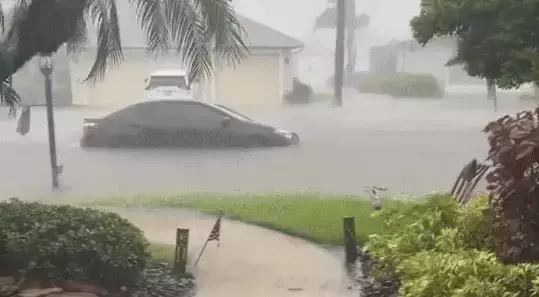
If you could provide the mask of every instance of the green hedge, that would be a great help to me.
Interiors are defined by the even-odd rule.
[[[397,73],[393,75],[383,76],[377,76],[369,74],[358,74],[354,81],[354,86],[362,93],[367,93],[386,94],[395,97],[441,97],[443,93],[435,76],[427,74]]]
[[[0,203],[0,276],[20,276],[28,279],[47,283],[62,280],[71,280],[97,284],[109,289],[115,289],[125,286],[132,286],[137,282],[150,256],[148,249],[149,244],[144,237],[142,231],[116,214],[90,209],[86,209],[69,206],[59,206],[25,202],[15,199]]]
[[[439,84],[435,76],[428,74],[406,73],[397,73],[390,75],[381,76],[372,74],[368,72],[357,72],[345,82],[345,86],[355,88],[361,93],[383,94],[398,98],[406,98],[431,97],[439,98],[443,96],[444,90]],[[333,78],[329,78],[328,85],[334,86]]]
[[[533,263],[514,265],[504,265],[495,256],[492,235],[493,229],[489,218],[488,197],[481,197],[465,207],[461,207],[448,197],[435,196],[427,203],[421,206],[414,205],[397,208],[391,206],[375,214],[386,222],[386,232],[382,234],[372,235],[365,248],[380,262],[374,274],[382,282],[383,278],[397,277],[400,281],[399,297],[440,297],[449,296],[466,297],[505,296],[520,297],[539,296],[539,264]]]

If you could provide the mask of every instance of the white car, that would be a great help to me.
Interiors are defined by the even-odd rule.
[[[152,73],[148,76],[150,77],[145,80],[146,86],[145,85],[146,98],[148,100],[195,100],[194,95],[189,83],[189,79],[187,73],[183,70],[160,70]]]

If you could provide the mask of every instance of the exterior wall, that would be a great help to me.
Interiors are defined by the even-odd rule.
[[[284,86],[284,92],[291,91],[293,87],[293,80],[298,74],[297,75],[298,59],[298,55],[290,51],[283,51],[285,61],[284,66],[284,74],[283,72],[284,79],[283,77],[284,81],[283,88]]]
[[[281,106],[283,99],[282,95],[283,77],[280,67],[282,66],[280,52],[256,52],[252,51],[250,56],[234,67],[222,66],[217,73],[215,79],[215,102],[232,106]]]
[[[108,69],[103,80],[97,82],[93,85],[89,82],[83,85],[82,81],[86,76],[91,67],[95,57],[93,51],[86,51],[73,58],[70,63],[72,71],[71,82],[74,96],[76,104],[89,105],[102,105],[106,106],[125,105],[144,100],[144,92],[145,80],[151,72],[160,69],[179,69],[183,68],[179,57],[175,56],[161,56],[156,58],[147,55],[145,49],[124,49],[124,61],[117,67]]]
[[[446,69],[445,64],[451,56],[450,50],[436,47],[434,48],[423,48],[417,51],[410,52],[400,56],[397,63],[397,67],[398,71],[413,73],[425,73],[434,75],[438,80],[442,86],[445,85],[446,77]]]
[[[294,66],[292,59],[290,65],[284,65],[281,73],[281,51],[271,50],[251,50],[252,55],[233,68],[223,65],[216,73],[211,81],[201,82],[199,86],[194,86],[197,94],[197,100],[235,105],[282,105],[282,93],[284,89],[291,89]],[[85,78],[95,58],[95,54],[89,50],[82,53],[70,60],[71,72],[71,84],[76,104],[100,106],[123,106],[144,100],[144,79],[152,72],[159,69],[174,69],[183,68],[179,56],[161,56],[156,58],[147,56],[144,49],[124,49],[124,62],[115,68],[108,68],[104,80],[97,82],[94,86],[90,83],[83,84],[81,81]]]

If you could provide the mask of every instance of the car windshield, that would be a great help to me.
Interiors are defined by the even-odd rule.
[[[237,119],[245,121],[253,121],[252,119],[234,110],[222,105],[216,104],[211,104],[212,107],[216,108],[230,116]]]
[[[151,76],[148,83],[147,88],[148,89],[153,89],[159,87],[169,87],[174,86],[178,87],[182,89],[187,89],[187,86],[186,81],[184,76]]]

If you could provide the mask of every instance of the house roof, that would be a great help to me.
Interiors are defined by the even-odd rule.
[[[303,46],[302,42],[279,31],[241,15],[237,15],[238,20],[244,29],[245,33],[245,37],[244,41],[248,47],[263,48],[299,48]]]
[[[283,33],[241,15],[237,15],[238,20],[244,29],[245,33],[244,41],[248,47],[255,48],[299,48],[303,46],[302,42],[291,37]],[[128,4],[128,1],[117,1],[118,5],[120,30],[122,42],[122,46],[126,48],[146,48],[147,44],[146,39],[137,21],[136,14],[136,10]],[[88,46],[95,47],[97,43],[97,35],[95,26],[88,22]]]

